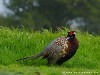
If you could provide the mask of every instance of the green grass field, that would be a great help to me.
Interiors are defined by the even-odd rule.
[[[22,58],[28,56],[34,55],[42,51],[47,44],[51,41],[57,37],[64,35],[67,35],[68,30],[66,29],[58,29],[60,30],[54,33],[53,33],[50,31],[44,29],[44,30],[40,32],[38,30],[37,32],[31,31],[29,32],[23,29],[22,31],[17,29],[10,29],[5,27],[1,27],[0,30],[0,75],[99,75],[100,71],[100,36],[95,36],[91,35],[86,32],[82,33],[78,31],[77,32],[77,39],[79,40],[80,44],[79,48],[74,57],[60,66],[55,65],[49,66],[47,66],[47,60],[42,59],[42,61],[40,57],[40,59],[25,61],[26,60],[22,61],[16,62],[16,59]],[[69,72],[71,73],[68,73]]]

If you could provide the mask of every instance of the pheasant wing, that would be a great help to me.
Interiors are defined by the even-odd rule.
[[[64,36],[60,37],[56,39],[47,46],[45,50],[46,52],[45,53],[49,52],[48,53],[48,57],[46,58],[48,58],[48,62],[49,64],[53,64],[58,60],[66,55],[67,53],[68,46],[67,43],[68,42]]]

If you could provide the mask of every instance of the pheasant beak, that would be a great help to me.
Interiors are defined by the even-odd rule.
[[[72,33],[75,35],[76,35],[76,32]]]

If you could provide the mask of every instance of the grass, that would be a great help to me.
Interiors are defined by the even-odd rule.
[[[98,69],[94,69],[80,68],[68,68],[65,66],[51,66],[49,67],[44,65],[43,67],[43,65],[39,66],[33,66],[35,65],[31,66],[24,66],[20,65],[16,64],[18,65],[14,64],[15,65],[1,66],[0,67],[0,72],[2,75],[6,73],[6,74],[13,75],[11,74],[15,75],[19,74],[17,75],[39,75],[37,74],[44,75],[96,75],[99,73],[95,73],[100,71]],[[76,74],[74,72],[82,72],[80,73],[76,73]],[[72,72],[73,73],[66,73],[68,72]],[[83,72],[88,72],[86,73],[81,73]],[[88,73],[91,72],[90,74]]]
[[[100,72],[100,40],[100,36],[95,36],[91,35],[86,32],[82,33],[78,31],[77,32],[77,39],[79,40],[80,44],[79,48],[74,57],[60,66],[46,66],[47,60],[41,60],[41,58],[36,60],[23,61],[17,62],[16,63],[16,59],[21,58],[28,56],[34,55],[42,51],[47,44],[51,41],[57,37],[64,35],[67,35],[68,30],[66,29],[59,29],[59,31],[54,33],[53,33],[50,31],[44,29],[44,30],[40,32],[41,31],[33,32],[34,31],[29,32],[23,29],[22,31],[21,31],[17,29],[10,29],[5,27],[1,27],[0,30],[0,75],[35,75],[33,74],[39,75],[40,72],[40,75],[69,75],[63,72]],[[90,73],[90,75],[97,75],[97,73]],[[79,75],[77,74],[73,73],[72,75]],[[89,75],[89,73],[88,74],[84,73],[87,75]]]

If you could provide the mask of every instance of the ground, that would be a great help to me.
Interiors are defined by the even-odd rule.
[[[60,36],[65,35],[66,37],[68,30],[69,29],[61,29],[58,31],[54,33],[50,31],[44,29],[43,31],[29,31],[31,32],[24,30],[26,29],[21,30],[17,29],[10,29],[5,27],[1,27],[0,30],[0,75],[99,75],[100,71],[100,36],[94,36],[90,34],[87,33],[89,32],[84,32],[84,33],[79,31],[75,32],[77,33],[77,36],[76,36],[80,43],[79,47],[76,53],[72,59],[71,57],[71,59],[60,66],[55,65],[49,66],[47,64],[47,60],[41,59],[41,58],[34,60],[21,61],[17,62],[16,59],[22,58],[28,56],[34,55],[42,51],[47,44],[54,39]]]

